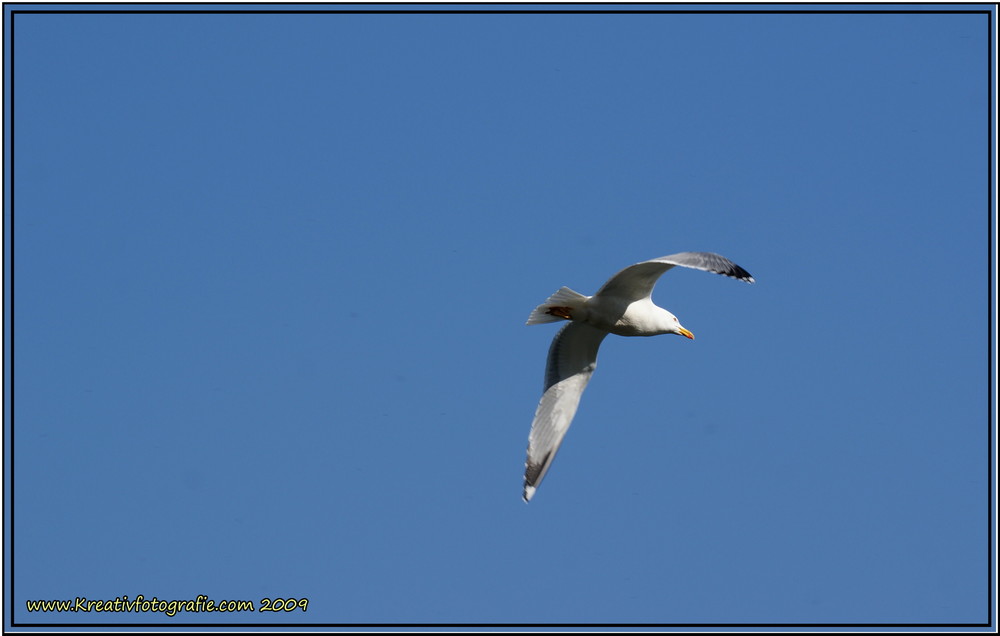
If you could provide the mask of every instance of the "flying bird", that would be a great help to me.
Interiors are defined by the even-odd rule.
[[[548,470],[577,410],[581,396],[595,369],[598,349],[604,338],[610,333],[622,336],[650,336],[674,333],[694,340],[694,335],[682,326],[673,314],[651,302],[651,293],[660,276],[675,266],[698,269],[753,283],[754,279],[747,271],[721,255],[705,252],[682,252],[638,263],[624,269],[613,276],[592,296],[585,296],[566,287],[561,288],[531,312],[526,324],[530,325],[561,321],[570,321],[556,335],[549,348],[544,381],[544,391],[534,417],[528,443],[523,496],[525,502],[530,501]]]

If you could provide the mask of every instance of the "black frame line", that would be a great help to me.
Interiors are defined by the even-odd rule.
[[[750,14],[793,14],[808,15],[839,14],[885,14],[892,15],[909,13],[932,14],[990,14],[985,10],[961,10],[933,9],[909,12],[901,10],[879,9],[864,11],[845,9],[810,10],[796,9],[776,9],[756,10],[738,9],[722,11],[715,11],[708,9],[659,10],[645,9],[628,10],[616,9],[583,9],[572,11],[553,9],[523,10],[489,9],[478,10],[470,9],[405,9],[380,11],[368,9],[354,9],[332,10],[308,9],[297,10],[283,9],[236,9],[232,10],[216,9],[195,10],[190,8],[171,11],[161,10],[99,9],[88,11],[56,9],[51,10],[25,9],[10,12],[21,14],[227,14],[345,14],[415,14],[419,15],[442,14],[521,14],[525,15],[568,14],[721,14],[729,15]]]
[[[6,173],[3,180],[4,204],[6,213],[7,197],[9,191],[10,202],[9,215],[9,263],[6,230],[3,245],[3,260],[5,271],[9,276],[9,285],[5,275],[4,284],[9,291],[10,304],[8,317],[7,295],[4,295],[4,336],[10,362],[8,379],[10,388],[10,395],[6,396],[6,382],[4,387],[5,395],[9,400],[5,400],[4,418],[6,423],[7,414],[6,409],[9,403],[9,449],[7,444],[8,436],[5,425],[2,445],[5,464],[9,466],[9,474],[5,469],[5,476],[9,475],[3,495],[5,499],[3,508],[4,528],[4,556],[9,559],[10,567],[9,589],[10,597],[4,599],[13,627],[14,621],[14,537],[14,412],[15,390],[14,367],[14,280],[14,184],[15,180],[14,153],[14,28],[14,13],[10,13],[10,32],[5,34],[5,42],[9,41],[9,53],[6,58],[9,69],[5,66],[4,71],[10,82],[9,116],[5,108],[4,135],[5,145],[3,158],[7,159],[7,146],[9,142],[9,187]],[[7,104],[7,85],[5,81],[3,88],[5,107]],[[8,519],[10,523],[9,544],[6,531]],[[7,342],[7,328],[8,324],[10,337]],[[7,584],[5,570],[3,579]],[[4,363],[6,373],[7,358]],[[6,18],[4,25],[6,31]]]
[[[99,623],[39,623],[21,624],[22,627],[56,628],[62,627],[113,628],[206,628],[213,627],[238,629],[259,627],[266,628],[340,628],[425,627],[480,628],[492,627],[505,628],[546,627],[593,628],[631,627],[636,628],[732,628],[736,627],[757,628],[793,628],[816,627],[828,628],[845,627],[873,628],[896,627],[918,627],[937,628],[960,627],[983,627],[989,624],[922,623],[918,624],[854,623],[849,624],[837,623],[670,623],[663,624],[657,623],[403,623],[288,623]]]
[[[9,448],[7,433],[3,439],[4,458],[9,450],[9,476],[4,509],[5,523],[9,520],[9,541],[5,546],[10,565],[8,608],[11,628],[143,628],[162,629],[183,628],[276,628],[295,629],[318,628],[410,628],[429,627],[464,628],[778,628],[985,628],[994,626],[994,455],[993,419],[994,411],[994,340],[993,214],[995,210],[994,167],[994,121],[995,105],[993,20],[999,5],[979,2],[955,4],[955,9],[918,9],[923,6],[943,7],[942,2],[881,2],[873,6],[896,6],[900,9],[865,9],[863,4],[848,2],[796,3],[796,6],[843,6],[851,9],[794,9],[768,8],[670,9],[664,5],[732,7],[737,5],[708,2],[650,3],[614,3],[615,9],[591,9],[585,7],[610,5],[604,2],[581,2],[543,9],[455,9],[453,4],[425,2],[404,5],[375,2],[290,3],[246,2],[240,5],[300,7],[295,9],[170,9],[177,6],[219,6],[209,2],[170,2],[150,4],[151,9],[15,9],[19,6],[41,7],[37,2],[8,2],[3,5],[9,15],[9,32],[5,19],[7,65],[4,70],[9,78],[9,95],[6,82],[3,89],[8,109],[3,129],[9,144],[9,184],[5,174],[2,193],[9,194],[9,239],[3,242],[3,259],[9,273],[9,307],[5,296],[4,324],[9,326],[9,421]],[[262,623],[193,622],[189,623],[69,622],[19,622],[14,619],[15,559],[14,539],[15,461],[14,445],[15,361],[15,46],[15,17],[19,14],[313,14],[484,14],[721,14],[818,14],[970,14],[987,16],[988,99],[987,252],[988,289],[987,327],[988,341],[987,361],[988,504],[987,623],[828,623],[520,623],[516,622],[494,623],[314,623],[296,622]],[[545,2],[492,2],[481,6],[556,6]],[[103,2],[66,2],[56,6],[108,6]],[[370,6],[363,9],[315,9],[311,6]],[[431,9],[374,8],[409,6],[437,6]],[[782,6],[774,3],[759,3],[765,7]]]
[[[378,7],[428,6],[441,8],[418,11],[429,13],[449,13],[448,7],[538,6],[553,7],[652,7],[675,6],[735,7],[745,4],[736,0],[732,3],[708,1],[676,2],[617,2],[613,0],[582,0],[570,3],[535,1],[511,1],[481,2],[477,0],[466,2],[414,2],[348,1],[344,0],[291,2],[253,0],[233,4],[267,7],[303,7],[303,9],[261,9],[239,10],[212,9],[194,12],[239,13],[244,12],[289,13],[314,12],[331,13],[347,13],[359,11],[366,13],[406,13],[410,11],[399,9],[374,9],[355,10],[343,9],[311,10],[306,7],[319,6],[355,6]],[[842,10],[808,9],[706,9],[698,11],[706,13],[757,13],[778,12],[819,13],[838,11],[853,13],[990,13],[984,9],[970,9],[970,7],[993,6],[997,4],[988,2],[904,1],[869,2],[861,1],[801,2],[787,3],[779,1],[753,3],[749,6],[768,7],[780,7],[790,4],[796,6],[842,6],[855,8]],[[226,2],[187,1],[147,2],[150,9],[120,10],[133,12],[172,13],[181,11],[167,11],[162,7],[187,6],[222,6]],[[952,6],[965,8],[915,11],[884,9],[864,10],[866,6],[896,6],[900,7],[931,6],[941,7]],[[686,13],[687,9],[607,9],[624,13]],[[97,13],[103,10],[90,11],[70,9],[53,10],[37,9],[11,10],[23,13]],[[88,1],[51,3],[57,6],[106,6],[120,4],[112,2]],[[468,8],[459,11],[470,13],[510,12],[515,13],[534,13],[539,11],[488,9],[479,10]],[[43,6],[44,2],[4,2],[4,6]],[[543,10],[552,13],[574,13],[589,12],[584,9],[552,9]]]

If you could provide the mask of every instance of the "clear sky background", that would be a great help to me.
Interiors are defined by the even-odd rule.
[[[14,338],[13,499],[13,619],[23,623],[484,623],[980,623],[988,620],[989,382],[989,15],[981,14],[309,15],[76,15],[14,15],[14,180]],[[689,269],[666,273],[653,296],[698,337],[608,338],[572,429],[533,502],[520,500],[524,452],[554,325],[524,326],[529,311],[563,284],[590,295],[614,272],[637,261],[687,250],[718,251],[753,273],[755,286]],[[308,598],[308,612],[205,614],[27,614],[26,600],[134,597],[165,599]]]

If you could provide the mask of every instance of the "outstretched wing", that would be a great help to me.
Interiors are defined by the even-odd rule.
[[[753,283],[754,279],[747,271],[721,255],[705,252],[683,252],[649,260],[633,265],[622,270],[609,279],[595,295],[613,296],[633,300],[639,300],[650,296],[654,286],[661,275],[675,266],[679,266],[697,269],[727,276]]]
[[[595,368],[598,349],[607,333],[583,323],[571,322],[561,329],[555,337],[550,347],[546,368],[544,393],[537,408],[529,437],[523,495],[525,502],[529,501],[548,470],[577,410],[581,396]]]

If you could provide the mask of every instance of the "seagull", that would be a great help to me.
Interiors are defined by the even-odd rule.
[[[544,391],[536,411],[529,436],[523,494],[524,501],[529,503],[548,470],[577,410],[581,396],[595,369],[598,349],[604,338],[610,333],[622,336],[650,336],[674,333],[694,340],[694,335],[680,324],[676,316],[651,302],[651,292],[661,275],[676,266],[706,271],[753,283],[754,279],[747,271],[721,255],[705,252],[683,252],[637,263],[620,271],[611,278],[592,296],[586,296],[563,286],[531,312],[526,324],[531,325],[562,321],[570,321],[556,335],[549,349],[544,380]]]

